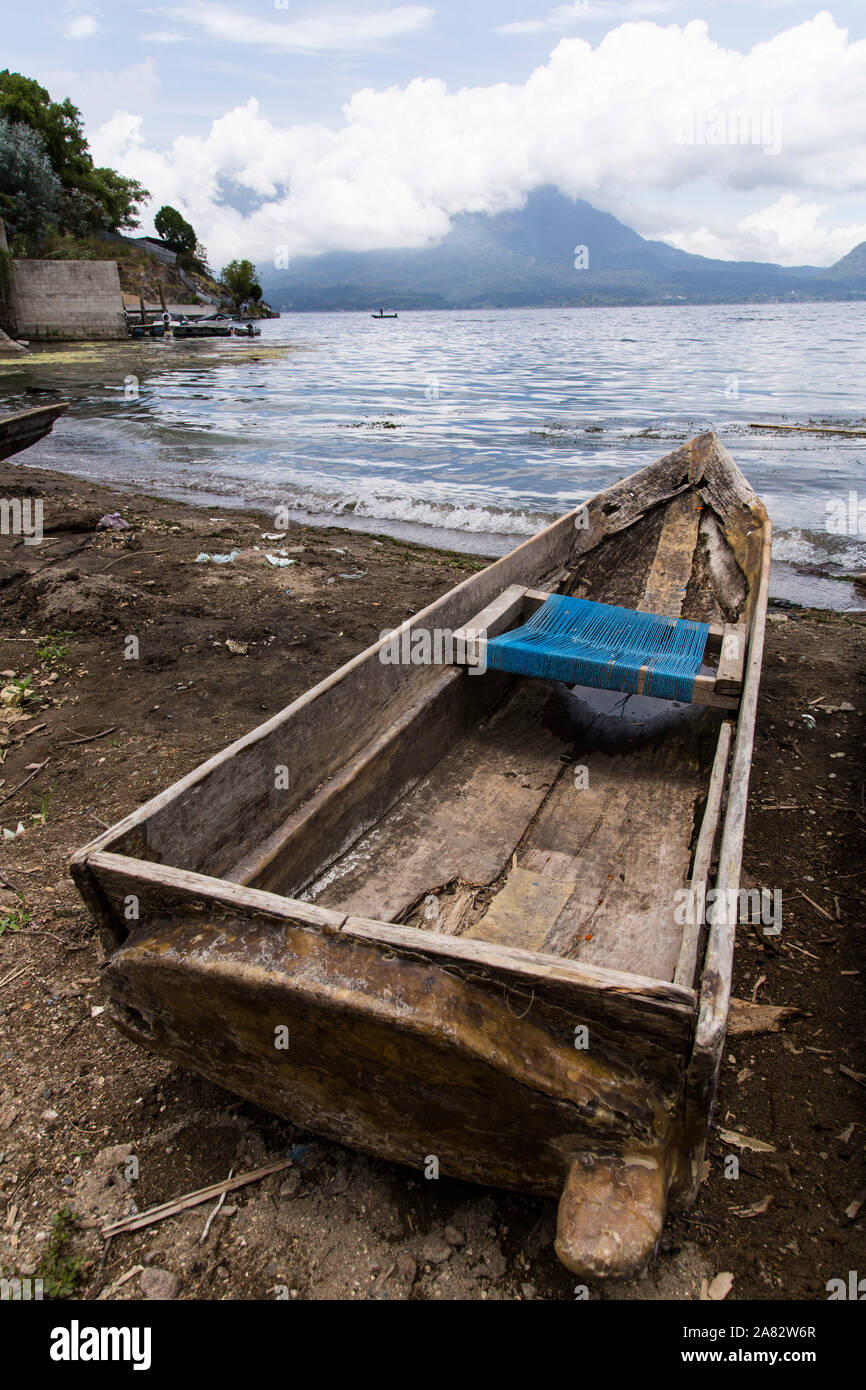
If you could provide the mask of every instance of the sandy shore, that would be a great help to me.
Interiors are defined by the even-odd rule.
[[[306,1135],[182,1069],[133,1049],[105,1021],[97,934],[65,871],[69,854],[108,825],[264,719],[483,562],[382,538],[293,526],[283,541],[264,541],[273,519],[227,510],[202,511],[8,464],[2,466],[5,498],[43,497],[45,539],[38,546],[0,535],[0,667],[5,685],[31,676],[24,705],[0,709],[0,1262],[4,1275],[42,1273],[59,1293],[130,1299],[158,1291],[187,1298],[268,1298],[284,1286],[296,1298],[571,1299],[574,1282],[552,1254],[554,1204],[441,1179],[438,1183]],[[695,1209],[669,1222],[659,1254],[641,1282],[591,1291],[600,1298],[697,1298],[702,1281],[726,1270],[735,1276],[730,1297],[824,1299],[826,1281],[862,1264],[864,1241],[864,993],[864,672],[866,617],[788,609],[771,612],[744,864],[752,882],[784,891],[784,928],[778,939],[740,931],[734,992],[741,998],[800,1010],[775,1033],[730,1035],[706,1181]],[[97,1226],[136,1205],[141,1209],[283,1157],[291,1150],[293,1168],[230,1196],[201,1243],[208,1207],[194,1210],[103,1246]],[[753,1135],[772,1150],[739,1150],[740,1178],[726,1180],[724,1156],[734,1150],[719,1129]],[[119,535],[95,532],[98,517],[118,510],[131,526]],[[139,636],[140,660],[124,661],[124,637]],[[196,556],[236,552],[231,564],[196,563]],[[284,549],[292,565],[272,566],[264,556]],[[138,1158],[138,1178],[126,1183],[127,1158]]]

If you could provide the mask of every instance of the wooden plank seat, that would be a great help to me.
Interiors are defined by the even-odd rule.
[[[745,626],[702,623],[511,586],[454,635],[454,664],[594,687],[728,709],[737,707],[742,686],[746,644]],[[699,675],[701,666],[711,653],[718,653],[716,675]]]

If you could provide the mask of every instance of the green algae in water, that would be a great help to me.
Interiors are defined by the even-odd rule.
[[[108,366],[121,365],[157,367],[162,369],[174,367],[185,368],[205,364],[220,365],[227,362],[233,365],[247,361],[280,360],[299,350],[293,346],[263,347],[257,346],[254,351],[240,338],[235,345],[231,340],[223,347],[224,340],[205,341],[181,348],[172,343],[157,339],[138,343],[87,343],[74,347],[31,347],[29,355],[0,360],[0,369],[31,372],[43,367],[64,367],[101,362]]]

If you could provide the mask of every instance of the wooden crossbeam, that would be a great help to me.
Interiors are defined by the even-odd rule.
[[[481,664],[482,643],[486,638],[500,635],[519,623],[524,615],[527,592],[525,587],[514,585],[508,587],[471,620],[453,634],[454,662],[459,665],[475,666]]]
[[[722,694],[738,694],[742,690],[747,640],[747,628],[745,624],[725,625],[716,677],[716,689]]]

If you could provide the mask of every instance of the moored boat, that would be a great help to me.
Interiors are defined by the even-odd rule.
[[[556,1252],[581,1277],[626,1276],[639,1272],[658,1241],[668,1207],[688,1205],[697,1190],[725,1035],[736,912],[700,910],[712,892],[723,906],[737,897],[768,590],[772,526],[759,500],[715,435],[705,434],[594,498],[440,598],[271,719],[109,830],[75,856],[71,872],[102,929],[112,1018],[125,1036],[322,1135],[382,1157],[476,1181],[560,1198]]]
[[[234,323],[230,316],[220,313],[193,319],[184,318],[178,319],[173,319],[171,323],[171,330],[174,338],[181,338],[232,337],[234,330]]]
[[[69,409],[69,402],[60,402],[0,418],[0,461],[9,457],[29,447],[50,433],[57,419]]]

